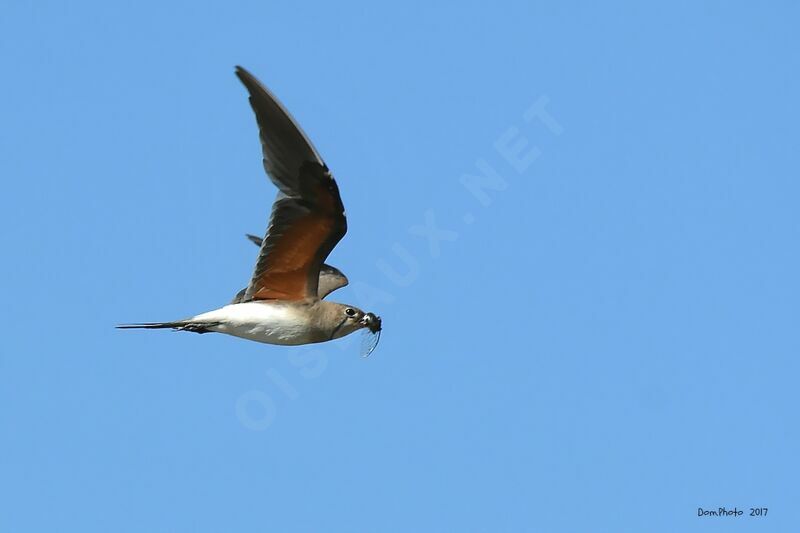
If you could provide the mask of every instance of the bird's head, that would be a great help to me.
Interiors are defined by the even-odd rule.
[[[364,344],[365,348],[363,350],[367,356],[372,351],[377,344],[382,326],[382,321],[380,317],[373,313],[369,312],[365,312],[354,306],[324,301],[318,302],[324,305],[326,318],[330,329],[330,339],[340,338],[362,329],[366,330],[372,335],[368,335],[369,339]]]
[[[373,333],[378,333],[381,329],[381,318],[373,313],[364,311],[354,306],[330,302],[321,302],[326,304],[326,314],[329,322],[333,327],[331,334],[332,339],[339,338],[347,335],[360,329],[366,328]]]

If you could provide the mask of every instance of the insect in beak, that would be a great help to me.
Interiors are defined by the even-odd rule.
[[[362,357],[368,357],[374,350],[379,342],[382,325],[381,318],[372,313],[366,313],[359,323],[366,327],[362,336],[361,351]]]
[[[364,326],[368,328],[372,333],[376,333],[382,330],[382,323],[381,318],[377,316],[373,313],[369,312],[364,315],[360,322]]]

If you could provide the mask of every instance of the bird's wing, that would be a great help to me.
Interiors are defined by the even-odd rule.
[[[322,299],[335,290],[348,285],[349,281],[347,277],[338,269],[327,264],[323,264],[320,270],[318,286],[318,297]],[[263,238],[247,233],[246,237],[252,242],[260,248],[263,243]],[[246,291],[246,287],[237,294],[232,303],[239,303],[244,297]]]
[[[318,290],[318,297],[323,300],[327,295],[336,290],[349,284],[348,278],[339,270],[327,264],[323,264],[320,271]]]
[[[251,234],[246,234],[247,239],[254,243],[257,247],[261,247],[263,243],[263,239],[261,237]]]
[[[241,301],[272,299],[295,300],[318,297],[320,272],[325,259],[347,231],[346,219],[337,184],[316,150],[291,116],[271,93],[245,69],[237,66],[236,73],[250,94],[250,100],[259,128],[265,170],[280,191],[274,204],[266,237],[263,241],[253,277]]]

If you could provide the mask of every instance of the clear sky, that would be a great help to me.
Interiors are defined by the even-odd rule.
[[[797,3],[691,2],[637,3],[539,2],[364,5],[346,2],[71,2],[10,0],[0,16],[0,122],[2,333],[0,365],[0,532],[410,532],[583,532],[798,531],[798,338],[800,50]],[[370,359],[359,358],[357,338],[301,349],[267,346],[220,335],[114,330],[116,322],[172,320],[221,306],[249,281],[257,250],[243,234],[264,232],[275,189],[262,173],[255,121],[233,69],[240,63],[265,82],[295,115],[338,178],[351,229],[329,259],[353,284],[331,296],[384,316],[384,339]],[[697,509],[744,509],[741,517],[697,517]],[[750,507],[768,507],[766,518],[748,517]]]

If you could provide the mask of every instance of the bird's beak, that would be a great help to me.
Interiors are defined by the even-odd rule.
[[[376,333],[382,330],[382,322],[380,317],[371,312],[366,314],[361,318],[360,324],[369,329],[372,333]]]

